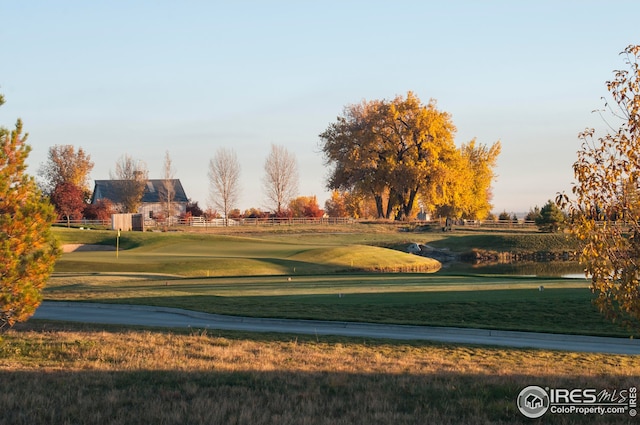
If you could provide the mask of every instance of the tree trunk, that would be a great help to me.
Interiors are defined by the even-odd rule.
[[[417,189],[413,189],[411,190],[410,191],[409,196],[406,203],[404,203],[403,207],[404,217],[406,218],[410,217],[410,215],[414,205],[417,193]]]
[[[388,201],[387,206],[385,217],[386,219],[390,219],[395,204],[393,201],[395,196],[396,196],[395,192],[392,188],[389,193]]]
[[[374,198],[376,206],[377,212],[377,217],[380,219],[384,218],[383,204],[383,200],[381,195],[374,194]]]

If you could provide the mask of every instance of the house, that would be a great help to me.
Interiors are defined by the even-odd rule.
[[[159,216],[164,216],[167,209],[166,191],[165,184],[167,181],[173,189],[173,195],[171,200],[172,212],[168,215],[175,218],[186,212],[186,208],[188,199],[181,183],[179,179],[172,179],[168,180],[160,179],[152,179],[147,180],[140,207],[137,213],[141,213],[146,220],[152,219]],[[92,204],[102,199],[109,199],[115,206],[117,210],[122,210],[122,202],[121,189],[123,184],[123,180],[95,180],[95,184],[93,194],[91,200]]]

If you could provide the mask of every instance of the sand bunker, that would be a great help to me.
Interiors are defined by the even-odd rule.
[[[113,246],[108,245],[88,244],[65,244],[61,246],[64,253],[77,252],[102,251],[114,251],[117,249]]]

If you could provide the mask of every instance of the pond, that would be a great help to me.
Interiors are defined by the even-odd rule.
[[[509,263],[480,263],[474,264],[462,262],[454,262],[443,265],[442,273],[469,273],[480,274],[503,275],[547,277],[564,278],[586,279],[583,268],[577,261],[521,261]]]

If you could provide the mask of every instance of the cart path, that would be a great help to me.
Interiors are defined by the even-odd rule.
[[[453,343],[571,351],[619,354],[640,354],[640,341],[631,339],[493,330],[462,328],[380,324],[352,322],[259,318],[219,315],[174,308],[134,305],[44,301],[32,318],[60,321],[107,324],[131,325],[174,328],[189,328],[319,335],[330,335],[351,337],[405,340],[421,340]]]

